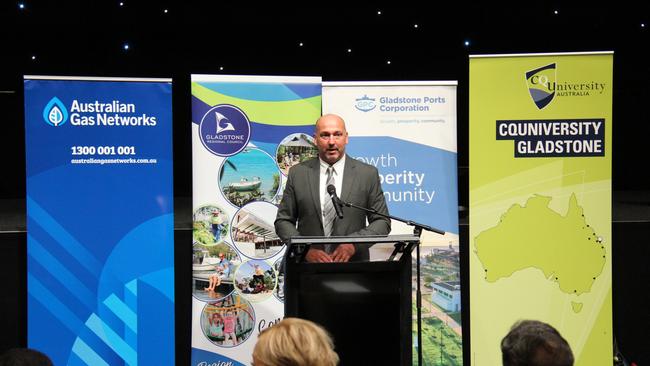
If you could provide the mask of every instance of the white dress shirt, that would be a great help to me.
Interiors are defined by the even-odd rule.
[[[319,183],[319,187],[321,202],[320,201],[321,213],[321,221],[324,222],[323,212],[325,199],[331,199],[327,192],[327,188],[326,184],[327,180],[327,170],[330,165],[319,158],[320,166]],[[340,198],[341,191],[346,157],[345,153],[336,163],[331,166],[335,169],[333,174],[335,182],[336,192],[337,196]]]

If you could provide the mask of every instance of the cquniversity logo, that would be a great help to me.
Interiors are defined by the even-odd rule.
[[[371,98],[366,95],[362,96],[364,97],[358,98],[356,99],[355,108],[363,112],[368,112],[372,110],[376,107],[375,99]]]
[[[526,72],[526,80],[528,89],[531,96],[538,109],[542,109],[548,105],[553,99],[555,95],[556,81],[556,64],[554,63]]]
[[[235,106],[226,104],[222,104],[212,108],[205,113],[200,123],[199,128],[200,138],[202,143],[208,150],[217,155],[222,156],[231,156],[243,150],[247,144],[250,138],[250,124],[248,119],[244,112]]]
[[[68,119],[68,111],[64,105],[57,97],[53,97],[46,105],[43,111],[43,117],[46,123],[53,126],[57,127],[63,125]]]

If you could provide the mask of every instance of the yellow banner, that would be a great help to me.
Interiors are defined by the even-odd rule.
[[[612,250],[611,223],[612,53],[575,53],[570,54],[547,54],[479,56],[470,58],[470,286],[471,364],[476,366],[501,364],[500,342],[515,322],[524,319],[540,320],[554,326],[570,344],[578,366],[612,365],[612,340],[611,256]]]

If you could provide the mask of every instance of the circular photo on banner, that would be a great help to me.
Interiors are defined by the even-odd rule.
[[[237,293],[234,293],[226,297],[217,301],[206,304],[201,314],[200,325],[203,333],[208,340],[219,347],[235,347],[246,341],[252,334],[256,320],[253,308],[249,302]]]
[[[236,291],[247,300],[251,302],[260,302],[265,300],[272,296],[277,284],[277,275],[273,267],[265,261],[261,260],[251,260],[241,264],[237,269],[235,273],[235,281]]]
[[[281,187],[278,191],[278,193],[275,197],[271,202],[272,203],[279,206],[282,200],[284,191],[286,186],[287,180],[287,178],[285,178],[281,177]]]
[[[234,291],[234,275],[235,269],[241,262],[240,258],[236,250],[229,244],[225,242],[215,245],[208,246],[195,242],[193,246],[192,279],[192,292],[194,297],[202,301],[208,302],[228,296]]]
[[[267,202],[253,202],[244,206],[236,212],[233,217],[231,233],[232,239],[236,248],[245,256],[255,259],[267,259],[279,253],[284,247],[283,243],[274,231],[274,223],[277,212],[277,206]]]
[[[195,210],[193,214],[193,241],[207,246],[221,243],[226,239],[230,225],[230,219],[224,210],[220,207],[216,205],[204,205]]]
[[[265,152],[256,148],[248,147],[239,154],[229,157],[223,161],[219,174],[218,183],[223,194],[230,203],[238,207],[242,206],[249,202],[256,201],[264,201],[271,202],[276,195],[280,187],[280,174],[277,166],[271,156]]]
[[[304,133],[294,133],[284,138],[280,143],[276,152],[276,162],[282,173],[287,177],[290,168],[304,161],[317,157],[318,151],[314,138]]]
[[[281,255],[275,262],[273,266],[277,274],[278,280],[278,282],[276,288],[274,292],[274,296],[280,301],[284,303],[284,274],[281,270],[281,269],[283,258]]]

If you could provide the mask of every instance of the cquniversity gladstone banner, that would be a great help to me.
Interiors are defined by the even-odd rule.
[[[460,298],[456,130],[456,82],[341,82],[323,83],[323,112],[339,114],[345,121],[350,137],[346,151],[351,157],[378,167],[385,198],[391,215],[425,224],[446,231],[444,236],[427,232],[422,235],[421,259],[423,335],[422,341],[423,361],[428,362],[443,359],[445,365],[462,365],[462,340]],[[413,228],[393,220],[391,234],[413,233]],[[417,364],[417,352],[413,350],[414,364]],[[413,333],[417,329],[414,318]],[[379,248],[373,247],[371,253]]]
[[[173,215],[171,80],[66,78],[26,76],[24,84],[27,181],[28,327],[28,346],[45,352],[58,365],[101,365],[174,364],[174,321]]]
[[[607,53],[567,54],[474,56],[470,60],[470,214],[471,343],[472,365],[496,365],[502,360],[498,344],[514,323],[521,319],[541,320],[557,328],[572,348],[577,366],[611,365],[612,361],[611,205],[612,55]]]
[[[192,343],[192,365],[250,365],[254,345],[260,331],[272,325],[284,316],[283,278],[277,271],[285,249],[274,230],[275,217],[289,169],[300,162],[318,156],[313,138],[314,124],[321,112],[321,78],[299,77],[233,76],[192,75],[193,202]]]

